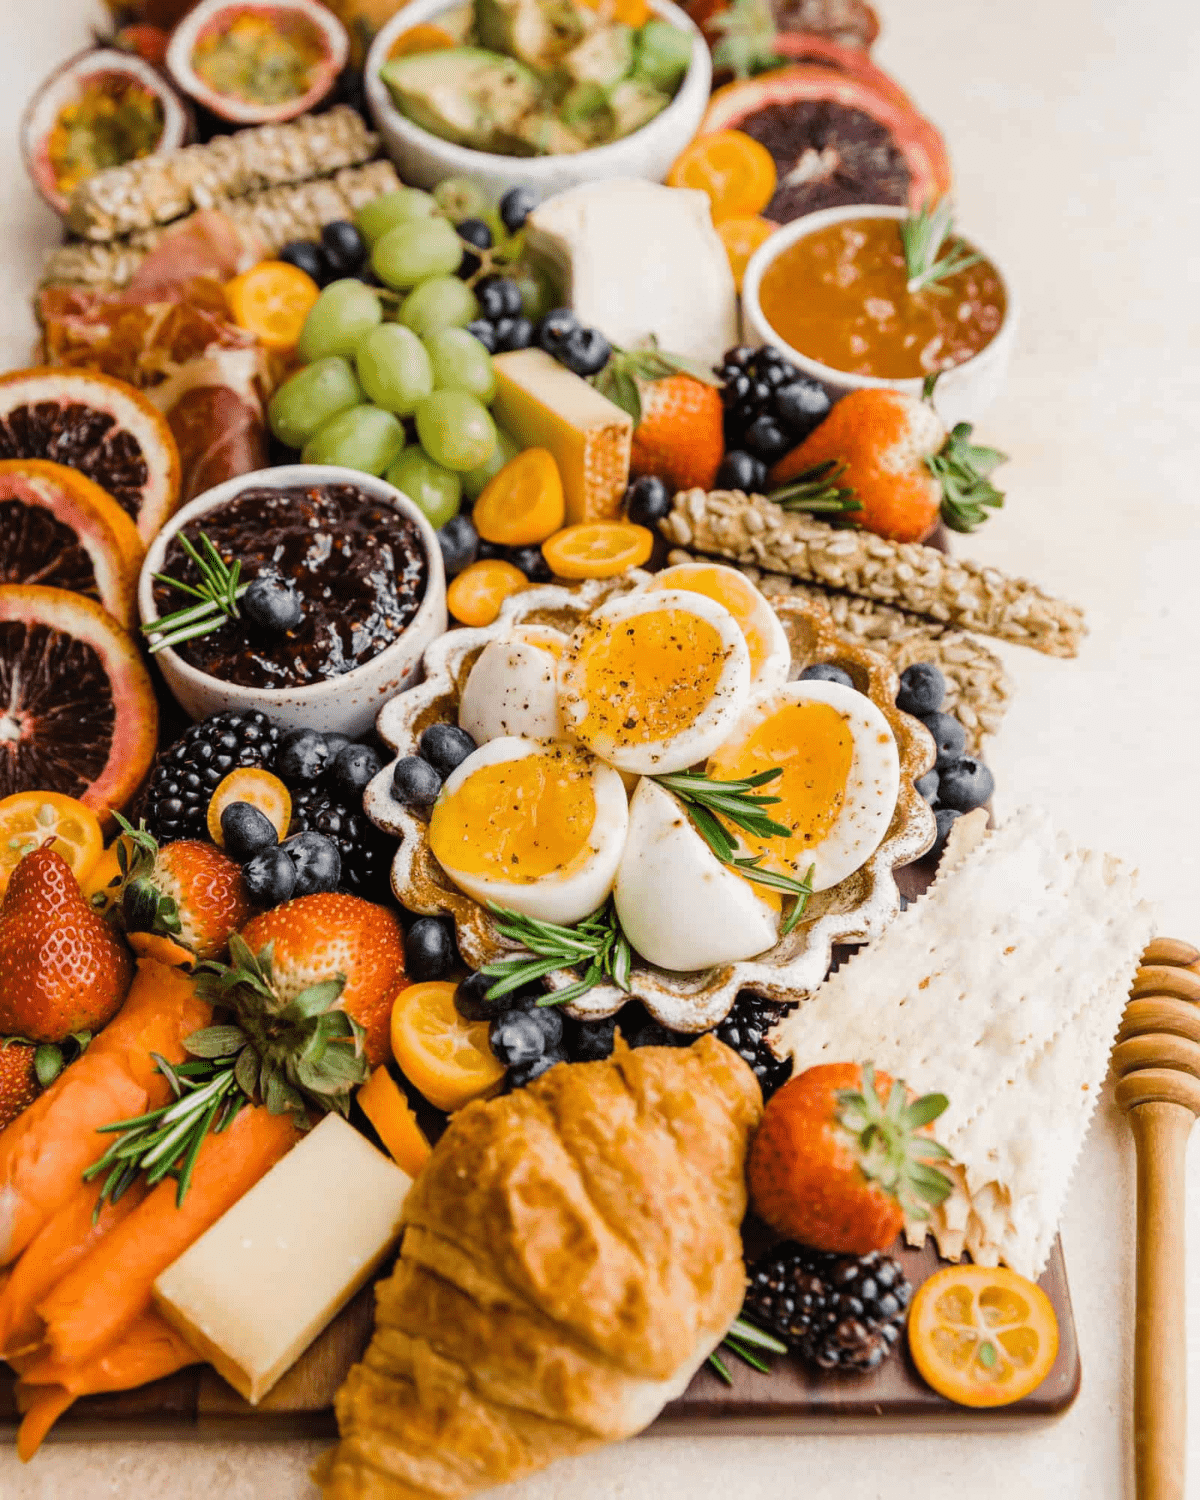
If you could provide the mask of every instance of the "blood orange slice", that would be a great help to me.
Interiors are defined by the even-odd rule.
[[[0,460],[0,584],[41,584],[80,593],[97,600],[128,630],[136,624],[135,591],[144,549],[133,521],[109,495],[85,476],[61,465],[41,460]]]
[[[143,543],[148,543],[179,504],[180,464],[176,443],[163,416],[138,390],[113,377],[83,369],[37,368],[0,376],[0,459],[45,459],[79,471],[103,488],[134,521]]]
[[[127,805],[152,763],[157,737],[157,708],[151,681],[133,640],[97,602],[73,592],[33,585],[0,585],[0,797],[27,790],[54,791],[76,798],[97,813],[103,823],[112,823],[111,811]]]

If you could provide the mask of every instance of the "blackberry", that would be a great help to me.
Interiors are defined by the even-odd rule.
[[[748,1286],[743,1311],[750,1320],[770,1330],[806,1359],[824,1370],[866,1371],[878,1367],[897,1345],[913,1290],[898,1261],[877,1251],[863,1256],[838,1255],[783,1242],[748,1268]]]
[[[292,816],[289,832],[291,836],[304,832],[321,833],[335,845],[341,858],[340,888],[371,899],[377,899],[388,890],[391,858],[394,851],[394,842],[373,825],[360,810],[353,809],[333,794],[318,787],[306,787],[292,793]]]
[[[758,1079],[765,1101],[790,1078],[793,1067],[792,1058],[778,1059],[767,1044],[767,1034],[788,1012],[789,1007],[771,1002],[747,993],[740,997],[726,1017],[715,1029],[715,1035],[748,1063]]]
[[[207,839],[207,806],[216,787],[225,776],[238,767],[257,767],[273,771],[279,732],[266,715],[256,710],[219,713],[190,727],[179,740],[160,753],[138,810],[148,829],[160,844],[185,839]]]
[[[716,373],[722,384],[726,451],[746,451],[768,463],[805,439],[828,413],[831,403],[822,386],[804,375],[777,349],[767,346],[754,351],[741,347],[727,351]]]

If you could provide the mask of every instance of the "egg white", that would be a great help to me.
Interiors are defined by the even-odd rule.
[[[744,574],[730,566],[713,562],[690,562],[671,566],[651,578],[644,588],[652,593],[666,589],[682,589],[690,593],[689,578],[706,573],[714,574],[725,581],[731,592],[745,603],[747,622],[759,635],[766,646],[766,655],[755,670],[752,662],[751,687],[753,691],[763,691],[781,686],[787,681],[791,664],[791,650],[782,623],[766,598]],[[736,621],[740,614],[730,609]]]
[[[625,789],[617,772],[577,747],[570,748],[588,764],[596,814],[584,849],[565,868],[521,884],[458,869],[442,860],[443,868],[456,885],[482,903],[492,903],[536,919],[566,925],[578,923],[602,905],[612,889],[628,829],[629,811]],[[480,767],[517,760],[546,751],[546,742],[512,736],[491,739],[466,758],[447,779],[439,796],[439,802],[455,793]]]
[[[648,962],[673,971],[693,971],[752,957],[774,946],[779,936],[780,911],[762,898],[753,885],[721,862],[692,824],[681,803],[655,782],[641,780],[630,804],[628,833],[616,878],[614,900],[620,923],[634,949]]]
[[[488,643],[472,666],[460,698],[459,723],[480,745],[502,736],[550,739],[563,737],[557,697],[557,662],[568,637],[548,627],[516,626],[508,636]]]

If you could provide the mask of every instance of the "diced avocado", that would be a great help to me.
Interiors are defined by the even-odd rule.
[[[634,63],[634,32],[628,27],[618,22],[593,32],[569,52],[563,60],[562,67],[574,83],[594,83],[607,90],[629,73]]]
[[[538,72],[549,72],[559,64],[565,55],[583,39],[585,28],[579,11],[571,0],[476,0],[475,16],[479,38],[484,46],[513,57]]]
[[[691,36],[669,22],[659,19],[652,19],[639,29],[636,42],[636,60],[633,67],[633,78],[672,96],[680,84],[691,62],[693,43]]]
[[[480,150],[495,150],[497,135],[512,128],[521,118],[541,105],[541,90],[535,74],[514,59],[478,48],[460,47],[394,58],[380,72],[398,107],[413,122],[444,139]]]
[[[617,84],[609,93],[609,106],[615,123],[609,139],[619,139],[641,128],[665,108],[671,101],[668,95],[635,79],[627,79]]]
[[[613,126],[613,117],[608,101],[608,92],[597,83],[588,81],[574,84],[558,106],[558,117],[590,146],[602,144],[610,139]]]
[[[527,114],[505,130],[497,132],[495,149],[503,154],[523,155],[574,154],[586,148],[588,142],[548,111],[536,111]]]

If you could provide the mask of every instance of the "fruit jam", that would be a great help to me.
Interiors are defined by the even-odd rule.
[[[253,487],[182,529],[194,546],[203,531],[228,565],[240,559],[244,581],[264,574],[290,584],[302,602],[304,614],[297,628],[278,635],[259,630],[244,618],[225,621],[219,629],[176,647],[181,657],[195,668],[236,685],[261,688],[288,688],[337,677],[370,660],[395,641],[416,615],[426,591],[428,567],[417,525],[393,507],[346,483],[282,489]],[[195,586],[199,572],[175,535],[168,544],[163,573]],[[161,616],[195,602],[185,593],[160,582],[155,585],[155,604]]]
[[[793,349],[833,369],[859,375],[894,379],[917,378],[956,366],[977,355],[999,331],[1006,309],[1006,292],[997,270],[984,259],[922,290],[910,292],[899,221],[888,218],[863,218],[839,222],[808,234],[783,250],[764,273],[759,288],[760,307],[767,321]]]

